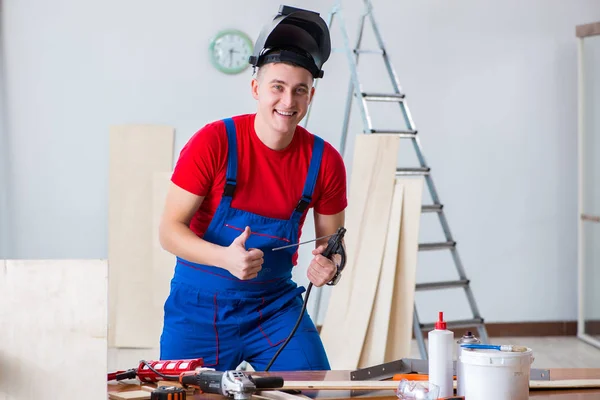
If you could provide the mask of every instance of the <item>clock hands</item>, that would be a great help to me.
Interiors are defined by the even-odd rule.
[[[233,64],[233,53],[238,53],[240,52],[234,49],[235,48],[230,48],[229,51],[229,66],[232,66]]]

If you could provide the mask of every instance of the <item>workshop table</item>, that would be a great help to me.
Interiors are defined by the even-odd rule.
[[[530,390],[530,398],[537,400],[600,400],[600,388],[594,389]],[[251,373],[256,376],[274,375],[283,377],[285,381],[331,381],[350,380],[350,371],[301,371],[294,372]],[[346,399],[376,397],[380,400],[393,400],[398,398],[390,391],[381,391],[366,393],[362,391],[353,392],[349,390],[302,390],[304,395],[314,398],[325,398]],[[600,368],[559,369],[550,369],[551,380],[593,379],[600,379]],[[139,389],[139,385],[112,382],[108,384],[108,392],[119,392]],[[223,397],[207,394],[198,394],[193,396],[187,396],[187,399],[200,400],[214,400]]]

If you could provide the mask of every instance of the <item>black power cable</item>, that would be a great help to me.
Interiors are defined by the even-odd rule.
[[[322,255],[327,258],[331,259],[336,254],[341,255],[341,262],[337,269],[337,272],[333,279],[329,284],[334,286],[339,280],[341,272],[345,266],[346,261],[346,257],[342,242],[346,229],[341,226],[336,233],[330,237],[327,248],[323,251]],[[265,369],[265,372],[269,370],[276,359],[292,338],[298,328],[306,310],[309,296],[314,283],[310,282],[308,286],[304,300],[302,309],[294,327],[284,343],[280,347],[271,360]]]
[[[268,371],[276,359],[285,347],[289,342],[295,333],[301,321],[306,310],[308,298],[309,298],[310,292],[313,286],[312,281],[308,286],[304,300],[302,309],[294,327],[286,340],[280,347],[271,360],[265,369],[265,372]]]

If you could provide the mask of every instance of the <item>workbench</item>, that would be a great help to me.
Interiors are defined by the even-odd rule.
[[[537,400],[595,400],[600,399],[600,388],[594,389],[530,390],[530,398]],[[295,372],[252,373],[256,376],[274,375],[283,377],[285,381],[336,381],[345,380],[350,381],[350,371],[303,371]],[[382,400],[397,400],[396,396],[390,391],[367,392],[343,390],[302,390],[303,395],[313,398],[325,398],[346,399],[376,397]],[[550,369],[551,380],[592,379],[600,379],[600,368],[562,369]],[[140,389],[139,385],[112,382],[108,384],[108,392],[119,392]],[[196,400],[214,400],[224,398],[218,395],[198,394],[186,398]]]

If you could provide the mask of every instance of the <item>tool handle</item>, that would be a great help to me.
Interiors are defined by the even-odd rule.
[[[252,379],[257,389],[268,389],[279,388],[283,387],[284,381],[282,377],[272,376],[274,377],[253,377]]]
[[[329,239],[327,247],[322,254],[324,256],[330,259],[336,254],[340,255],[341,260],[339,265],[337,265],[337,270],[334,276],[331,281],[326,284],[332,286],[337,284],[341,277],[341,273],[345,266],[346,262],[346,257],[345,250],[343,244],[343,238],[346,231],[345,227],[340,227],[334,235]]]
[[[223,372],[215,371],[203,371],[199,372],[195,371],[189,371],[181,374],[179,380],[183,387],[191,386],[197,388],[204,393],[222,394],[222,386]]]
[[[128,369],[130,370],[122,371],[122,370],[111,373],[108,373],[107,376],[108,381],[116,380],[118,381],[128,379],[135,379],[137,375],[137,370],[133,369]]]
[[[334,235],[329,238],[327,248],[323,251],[322,255],[327,258],[331,259],[333,255],[338,254],[341,256],[342,260],[340,264],[340,271],[345,266],[345,262],[346,258],[345,253],[342,242],[346,230],[344,227],[340,227]]]

